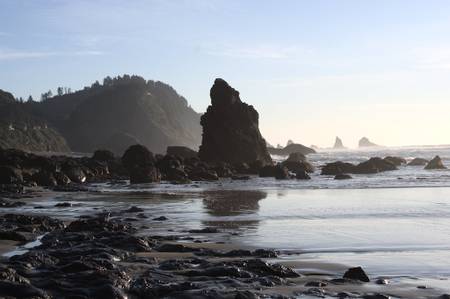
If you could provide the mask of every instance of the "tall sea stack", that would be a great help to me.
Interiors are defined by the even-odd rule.
[[[211,103],[206,112],[201,118],[201,124],[203,128],[202,142],[199,152],[199,156],[202,160],[210,162],[247,163],[252,163],[258,161],[263,165],[272,164],[272,160],[267,150],[266,143],[259,130],[259,117],[258,113],[252,106],[242,102],[239,96],[239,92],[234,89],[223,79],[216,79],[210,91]]]

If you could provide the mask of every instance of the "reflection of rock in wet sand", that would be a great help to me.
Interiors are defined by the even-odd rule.
[[[256,212],[259,208],[258,201],[267,197],[267,193],[262,191],[239,191],[235,190],[227,191],[219,191],[205,192],[203,202],[208,213],[215,216],[228,216],[244,214],[250,214]]]
[[[215,218],[203,221],[202,220],[203,225],[224,228],[257,227],[259,221],[252,217],[248,218],[243,216],[256,213],[259,209],[259,200],[266,198],[267,193],[262,191],[252,191],[248,190],[242,191],[232,190],[226,191],[223,190],[219,191],[205,192],[203,202],[205,210],[210,215]]]

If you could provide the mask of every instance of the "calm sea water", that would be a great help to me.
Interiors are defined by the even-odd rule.
[[[222,240],[257,247],[269,247],[281,250],[286,254],[285,259],[343,264],[347,266],[361,265],[373,276],[410,277],[422,279],[429,285],[450,291],[450,193],[450,170],[425,170],[421,167],[401,166],[399,170],[370,175],[355,175],[353,180],[335,181],[332,177],[320,176],[318,170],[309,181],[279,181],[269,178],[253,178],[248,181],[223,180],[212,183],[195,183],[187,185],[156,184],[131,186],[102,184],[93,186],[94,193],[73,195],[69,194],[40,203],[47,209],[37,211],[69,217],[79,214],[93,213],[105,207],[121,209],[134,205],[142,207],[151,218],[164,215],[170,219],[166,222],[152,222],[151,234],[166,232],[167,227],[172,228],[174,234],[183,233],[188,229],[214,226],[223,231]],[[331,161],[359,162],[374,156],[396,155],[410,159],[415,157],[430,158],[440,155],[446,165],[450,167],[450,146],[432,147],[386,148],[369,151],[325,151],[307,156],[317,167]],[[54,201],[70,200],[76,204],[68,209],[54,208]]]

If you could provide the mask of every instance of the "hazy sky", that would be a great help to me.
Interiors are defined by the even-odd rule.
[[[260,129],[270,143],[285,143],[289,139],[309,145],[331,146],[336,135],[342,138],[345,145],[353,147],[363,135],[377,143],[387,145],[450,144],[450,1],[379,0],[375,1],[318,1],[231,1],[200,0],[196,1],[78,0],[0,0],[0,88],[13,92],[17,96],[37,95],[46,90],[66,86],[78,89],[104,77],[127,73],[166,82],[187,98],[195,110],[203,112],[209,103],[209,89],[215,77],[222,77],[240,92],[243,100],[255,106],[260,114]]]

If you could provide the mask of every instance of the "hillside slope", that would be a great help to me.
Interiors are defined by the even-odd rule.
[[[49,98],[42,102],[18,103],[28,115],[44,120],[64,137],[72,151],[85,152],[92,152],[99,148],[109,149],[118,154],[122,154],[127,147],[138,142],[146,146],[153,152],[163,153],[169,145],[181,145],[197,149],[201,141],[200,114],[196,113],[188,104],[185,98],[179,95],[170,85],[157,81],[146,81],[141,77],[124,75],[123,77],[105,78],[103,84],[96,83],[79,91]]]

